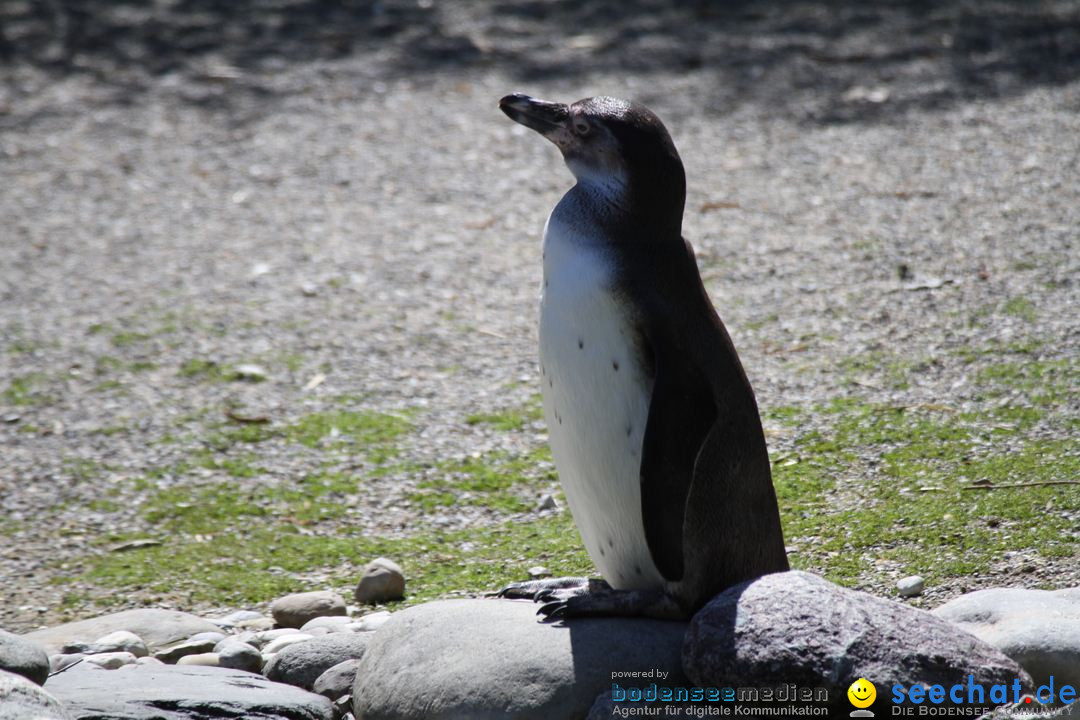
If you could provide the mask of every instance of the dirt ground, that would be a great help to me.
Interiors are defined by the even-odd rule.
[[[94,502],[180,453],[170,438],[204,432],[231,410],[287,422],[351,396],[384,413],[407,413],[418,429],[403,441],[407,459],[425,461],[524,450],[543,440],[542,426],[499,433],[465,422],[470,415],[528,404],[536,391],[536,307],[540,228],[571,179],[554,149],[508,121],[495,107],[499,97],[514,90],[565,101],[600,94],[638,98],[662,116],[683,156],[689,185],[684,232],[695,246],[709,291],[729,328],[765,412],[782,407],[815,408],[837,399],[982,409],[974,378],[1018,344],[1041,363],[1063,362],[1075,380],[1080,333],[1080,2],[733,2],[583,2],[560,0],[330,2],[317,0],[46,3],[0,0],[0,444],[0,626],[18,630],[58,619],[68,579],[98,535],[152,526],[134,507]],[[353,519],[371,533],[401,534],[424,519],[388,484],[377,485]],[[1060,441],[1075,460],[1080,402],[1074,385],[1050,416],[1002,442]],[[258,464],[282,483],[316,461],[304,448],[277,442],[258,449]],[[1075,555],[1048,561],[1015,582],[1056,587],[1080,583]],[[260,383],[197,381],[202,367],[231,367],[260,364],[269,377]],[[830,503],[858,503],[858,477],[841,478]],[[484,514],[463,511],[444,520],[455,527],[484,527]],[[795,439],[767,421],[774,452],[789,451]],[[902,384],[888,382],[896,366],[906,374]]]

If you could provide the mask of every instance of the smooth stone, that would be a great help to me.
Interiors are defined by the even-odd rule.
[[[72,653],[70,654],[55,654],[49,657],[50,665],[50,672],[57,672],[71,666],[87,656],[83,653]]]
[[[356,587],[354,593],[355,599],[362,604],[376,604],[403,598],[405,591],[405,579],[401,568],[394,562],[385,558],[377,558],[366,565],[363,574]]]
[[[45,688],[66,705],[77,720],[145,720],[201,720],[213,718],[243,718],[247,720],[332,720],[333,712],[331,702],[322,696],[268,680],[260,675],[231,669],[184,665],[138,665],[113,673],[95,673],[76,669],[50,677]]]
[[[1056,688],[1066,683],[1080,689],[1080,587],[1055,591],[1003,588],[981,590],[958,597],[933,610],[934,615],[954,623],[1015,660],[1029,673],[1038,685],[1044,685],[1053,675]]]
[[[234,367],[235,378],[255,382],[260,382],[266,380],[268,376],[266,369],[259,365],[255,364],[241,364]]]
[[[118,652],[111,652],[91,654],[85,656],[82,662],[100,666],[100,667],[110,670],[114,670],[126,665],[134,664],[138,659],[134,654],[124,651]]]
[[[881,694],[895,683],[909,687],[915,684],[949,686],[971,674],[976,684],[1012,684],[1019,676],[1022,688],[1031,691],[1031,680],[1016,663],[992,647],[934,615],[905,604],[837,586],[817,576],[798,570],[767,575],[729,588],[705,605],[692,619],[683,646],[683,667],[694,684],[703,687],[766,687],[793,683],[801,687],[822,688],[828,690],[830,712],[847,714],[851,709],[845,692],[860,677],[871,679]]]
[[[199,632],[219,630],[217,626],[191,614],[163,609],[144,608],[124,611],[98,617],[65,624],[28,633],[22,637],[39,644],[51,653],[61,652],[65,644],[78,641],[91,641],[117,631],[124,630],[131,632],[143,640],[150,652],[170,644],[186,639]]]
[[[315,637],[309,634],[294,633],[294,634],[276,638],[265,645],[262,649],[264,653],[275,654],[290,646],[310,641]]]
[[[215,643],[219,642],[227,637],[223,632],[202,632],[194,635],[187,639],[190,641],[211,640]]]
[[[336,633],[331,635],[312,639],[306,642],[288,647],[277,653],[275,657],[265,668],[265,675],[272,680],[311,689],[316,680],[328,669],[346,660],[362,658],[372,636],[372,634]]]
[[[312,691],[334,701],[351,694],[360,660],[356,659],[350,659],[341,662],[325,670],[315,681],[312,686]]]
[[[304,631],[305,633],[314,637],[330,634],[336,632],[344,631],[343,628],[328,626],[317,626]]]
[[[259,650],[248,644],[234,640],[227,639],[214,648],[221,667],[248,671],[257,673],[262,671],[262,656]]]
[[[262,631],[268,631],[274,628],[274,622],[273,618],[261,617],[253,619],[237,622],[236,627],[243,630],[248,630],[257,632]]]
[[[60,702],[47,691],[22,675],[0,670],[0,720],[71,720],[71,716],[66,711]]]
[[[153,656],[157,659],[167,664],[171,664],[175,663],[184,656],[211,652],[218,641],[211,639],[201,640],[187,640],[156,651]]]
[[[303,625],[300,630],[306,632],[310,632],[313,628],[336,627],[344,626],[353,622],[351,617],[339,615],[333,616],[322,616],[314,618]]]
[[[49,653],[38,643],[21,636],[0,629],[0,670],[19,675],[39,685],[44,683],[50,671],[50,664]]]
[[[182,656],[175,664],[187,666],[191,665],[211,667],[219,667],[219,654],[212,652]]]
[[[166,664],[160,660],[156,658],[151,656],[137,658],[136,665],[153,665],[157,666]]]
[[[329,591],[314,591],[288,595],[277,599],[271,606],[271,611],[273,618],[277,625],[287,628],[300,628],[307,622],[317,617],[324,616],[347,615],[345,600],[336,593]]]
[[[914,575],[900,579],[897,584],[897,589],[900,596],[905,598],[919,596],[923,591],[925,586],[924,579],[920,576]]]
[[[261,647],[278,638],[283,637],[300,634],[300,630],[293,628],[279,628],[281,629],[267,630],[256,633],[252,640],[247,641],[251,644],[253,644],[257,647]]]
[[[370,632],[378,629],[390,619],[391,615],[390,611],[380,611],[363,616],[347,625],[346,629],[356,632]]]
[[[70,653],[96,654],[114,652],[128,652],[139,658],[148,655],[149,651],[143,640],[138,636],[128,631],[122,630],[105,635],[89,643],[78,641],[66,643],[63,648],[63,652]]]
[[[263,619],[265,616],[258,612],[246,610],[238,610],[219,618],[206,618],[206,620],[220,627],[224,627],[228,628],[237,626],[242,622]]]
[[[586,618],[557,623],[539,622],[535,602],[475,599],[430,602],[398,611],[371,638],[371,642],[360,663],[352,695],[355,716],[369,720],[417,718],[442,719],[467,717],[479,720],[512,717],[525,719],[584,718],[600,692],[611,689],[612,671],[646,671],[658,669],[670,673],[660,684],[687,686],[680,659],[685,623],[633,618]]]

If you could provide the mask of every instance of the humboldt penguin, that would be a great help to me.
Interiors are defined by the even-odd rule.
[[[543,232],[543,275],[540,307],[539,352],[544,412],[556,469],[584,546],[605,580],[565,578],[511,584],[498,595],[544,602],[539,613],[550,619],[603,615],[687,618],[719,592],[744,580],[789,569],[766,447],[755,396],[729,336],[705,290],[691,246],[681,237],[686,184],[683,164],[667,129],[654,113],[639,103],[598,96],[566,105],[512,93],[498,103],[504,114],[555,144],[577,182],[552,210]]]

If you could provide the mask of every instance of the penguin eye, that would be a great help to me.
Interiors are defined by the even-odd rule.
[[[583,136],[587,135],[590,131],[590,127],[588,123],[583,120],[575,120],[573,126],[575,131],[578,135]]]

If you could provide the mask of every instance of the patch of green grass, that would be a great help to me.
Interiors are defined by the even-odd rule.
[[[410,501],[426,510],[458,504],[481,506],[508,513],[527,512],[535,507],[537,490],[541,485],[555,481],[554,469],[540,470],[542,460],[550,462],[549,450],[543,448],[524,456],[512,456],[502,453],[493,453],[483,457],[440,463],[436,468],[439,477],[419,482],[419,490],[408,497]]]
[[[1067,512],[1047,510],[1080,506],[1080,489],[1069,485],[988,490],[966,489],[975,483],[1006,484],[1080,477],[1080,458],[1075,441],[1026,440],[1018,453],[995,450],[1003,431],[992,423],[996,416],[915,410],[840,400],[824,410],[835,417],[830,434],[808,433],[796,440],[798,464],[773,466],[788,543],[811,537],[810,546],[792,558],[795,565],[820,572],[844,585],[875,581],[877,561],[893,561],[931,581],[985,571],[1008,550],[1032,550],[1049,558],[1075,555],[1079,544]],[[839,477],[856,477],[844,506],[831,509],[827,493],[836,489]]]
[[[230,366],[219,364],[213,361],[195,358],[183,362],[178,371],[179,377],[214,382],[223,382],[232,378],[235,373]]]
[[[0,400],[5,404],[16,406],[38,406],[50,404],[55,401],[55,397],[45,390],[48,379],[43,373],[34,372],[14,377],[9,381],[9,385],[0,395]]]
[[[241,605],[264,601],[287,593],[310,588],[300,576],[316,568],[351,566],[337,580],[343,590],[352,585],[362,564],[377,556],[392,557],[402,565],[408,580],[408,597],[401,606],[426,601],[456,592],[473,592],[499,588],[507,583],[528,578],[527,569],[538,562],[567,575],[596,574],[567,512],[530,522],[512,522],[490,528],[450,532],[430,531],[398,539],[372,538],[357,531],[322,535],[302,534],[291,525],[267,526],[266,516],[231,531],[209,523],[205,526],[211,535],[194,538],[170,536],[165,545],[94,556],[84,574],[64,580],[80,580],[118,591],[115,602],[121,602],[125,591],[141,590],[153,593],[182,594],[191,602]],[[128,536],[114,535],[100,540],[105,545],[125,540]],[[114,603],[112,596],[102,602]]]
[[[366,451],[374,462],[382,462],[396,453],[392,441],[410,431],[413,425],[407,418],[396,415],[367,411],[333,410],[308,414],[283,430],[285,438],[309,447],[317,447],[328,441],[332,446],[343,447],[352,444]]]
[[[153,336],[147,333],[125,330],[113,334],[110,339],[111,343],[118,348],[128,347],[145,341],[151,339]]]
[[[473,414],[466,417],[466,423],[470,425],[489,425],[500,431],[518,431],[543,418],[543,411],[539,396],[535,396],[531,402],[521,408],[515,409],[509,409],[493,413],[483,413]]]
[[[1036,308],[1033,302],[1027,298],[1018,296],[1010,299],[1004,304],[1002,309],[1005,314],[1023,319],[1028,322],[1034,322],[1036,319]]]
[[[885,387],[896,390],[903,390],[909,387],[911,374],[925,368],[926,363],[899,356],[880,350],[876,350],[844,358],[839,365],[844,372],[847,384],[855,383],[860,376],[869,376],[881,382]]]
[[[133,372],[144,372],[153,370],[157,368],[156,364],[150,361],[142,360],[132,361],[128,368]]]

